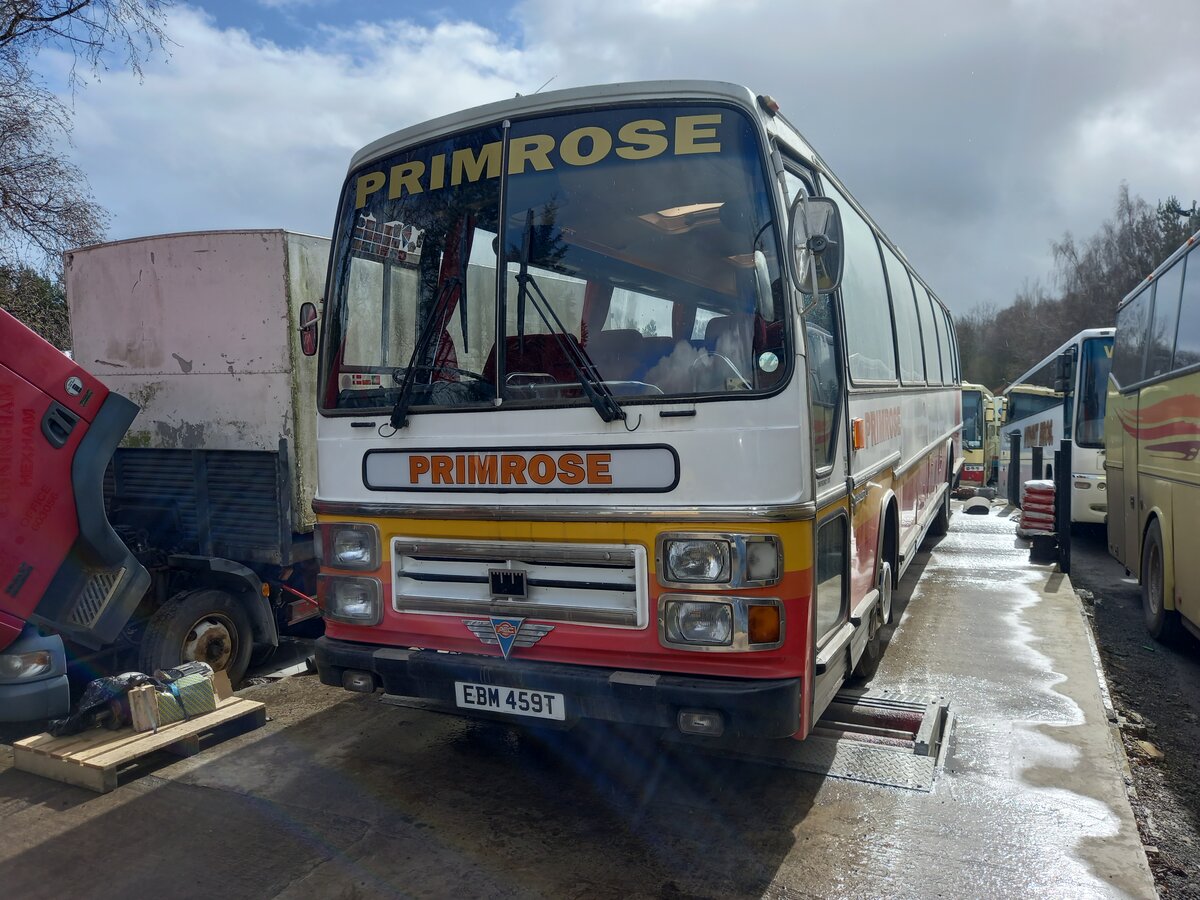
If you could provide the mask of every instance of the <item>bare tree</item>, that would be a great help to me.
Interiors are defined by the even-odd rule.
[[[103,239],[108,214],[94,200],[84,174],[70,162],[63,148],[70,135],[71,111],[47,88],[33,67],[34,59],[42,48],[52,46],[72,52],[75,63],[70,74],[73,91],[80,86],[80,71],[95,73],[108,67],[112,59],[140,76],[145,59],[165,46],[165,11],[173,0],[0,0],[0,266],[12,268],[25,261],[56,269],[61,251]]]
[[[69,122],[64,108],[53,95],[37,84],[21,66],[0,67],[0,266],[32,257],[52,262],[63,249],[95,242],[103,236],[107,217],[92,197],[83,173],[65,158],[55,139],[65,133]]]
[[[77,64],[82,62],[89,71],[107,68],[107,60],[115,55],[121,64],[140,76],[143,62],[157,49],[162,49],[167,40],[164,30],[165,12],[173,0],[0,0],[0,53],[11,52],[19,58],[27,60],[45,45],[52,44],[68,49],[73,53]]]

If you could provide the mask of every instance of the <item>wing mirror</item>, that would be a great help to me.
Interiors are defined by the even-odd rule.
[[[314,356],[318,348],[318,331],[319,315],[314,303],[307,301],[301,305],[299,313],[299,326],[300,340],[302,353],[306,356]]]
[[[839,210],[831,199],[810,197],[801,194],[792,205],[789,218],[789,229],[794,266],[793,275],[797,286],[803,293],[812,295],[833,292],[840,283],[843,268],[842,231]]]

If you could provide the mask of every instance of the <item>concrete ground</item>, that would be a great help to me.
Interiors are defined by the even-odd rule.
[[[662,743],[643,733],[587,726],[567,733],[518,730],[394,706],[321,686],[312,675],[254,687],[247,694],[268,703],[269,725],[100,796],[10,769],[8,748],[0,746],[0,870],[4,896],[27,898],[181,896],[233,898],[504,897],[605,898],[1154,896],[1154,887],[1125,793],[1126,764],[1108,721],[1087,628],[1068,579],[1030,562],[1000,508],[989,516],[956,515],[950,535],[915,563],[896,602],[897,624],[872,687],[914,700],[946,696],[956,717],[948,758],[929,794],[741,762]]]

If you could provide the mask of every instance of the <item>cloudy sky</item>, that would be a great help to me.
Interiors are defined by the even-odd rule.
[[[1110,214],[1121,181],[1150,202],[1175,194],[1186,206],[1200,197],[1200,5],[1193,0],[851,0],[822,3],[755,0],[545,0],[433,2],[423,11],[378,0],[200,0],[173,8],[167,27],[174,46],[146,66],[143,81],[114,70],[76,94],[73,155],[112,217],[109,238],[208,228],[277,227],[328,235],[341,179],[354,151],[380,136],[426,118],[539,89],[652,78],[703,78],[741,83],[772,96],[939,293],[960,315],[983,303],[1005,306],[1025,284],[1053,285],[1050,242],[1069,230],[1086,237]]]

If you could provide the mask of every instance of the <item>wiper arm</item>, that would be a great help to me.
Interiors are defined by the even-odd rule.
[[[415,383],[414,374],[418,369],[427,368],[432,373],[432,369],[419,365],[419,360],[423,360],[438,325],[442,323],[444,306],[456,287],[462,287],[463,293],[459,301],[464,307],[466,302],[464,273],[466,264],[468,230],[470,226],[469,218],[465,217],[460,223],[459,250],[456,271],[443,282],[433,304],[431,312],[418,337],[402,380],[399,394],[390,416],[390,423],[393,429],[399,430],[408,424],[408,411],[411,405]]]
[[[626,413],[604,381],[592,375],[592,365],[580,346],[573,342],[570,334],[528,270],[532,249],[532,209],[528,209],[523,233],[519,272],[516,277],[518,288],[518,332],[522,337],[525,301],[529,301],[547,328],[554,336],[562,354],[570,366],[583,391],[604,422],[626,419]]]

